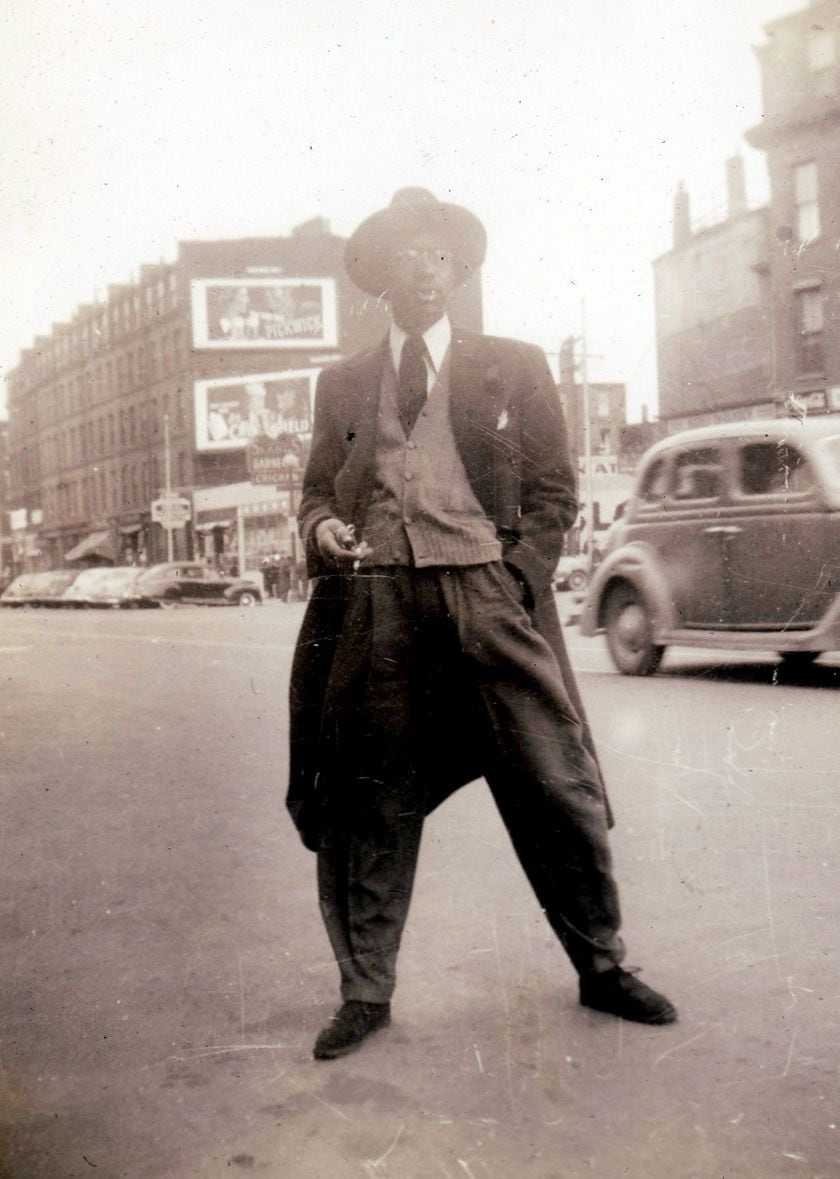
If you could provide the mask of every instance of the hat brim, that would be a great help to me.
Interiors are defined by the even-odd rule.
[[[480,220],[464,207],[450,203],[436,202],[414,206],[390,206],[368,217],[349,238],[345,247],[345,266],[350,279],[366,293],[377,296],[386,294],[391,284],[391,268],[394,251],[408,237],[417,233],[430,233],[455,254],[457,279],[462,282],[483,263],[486,252],[486,232]]]

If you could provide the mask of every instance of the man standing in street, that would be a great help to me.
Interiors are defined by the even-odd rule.
[[[362,290],[389,303],[393,323],[382,345],[323,370],[317,386],[313,440],[298,514],[311,577],[317,578],[299,637],[291,684],[291,771],[288,804],[305,844],[317,853],[320,907],[340,973],[342,1006],[316,1039],[314,1056],[328,1060],[348,1053],[389,1022],[398,948],[408,910],[424,817],[456,787],[483,775],[537,899],[578,973],[580,1003],[625,1019],[660,1025],[676,1020],[673,1004],[619,965],[624,957],[618,897],[608,844],[609,802],[559,626],[550,581],[567,530],[578,515],[574,479],[557,392],[540,349],[517,341],[459,332],[447,316],[449,297],[484,261],[485,231],[476,216],[421,189],[404,189],[356,230],[344,251],[348,274]]]

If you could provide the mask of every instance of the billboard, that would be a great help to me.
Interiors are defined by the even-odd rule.
[[[194,395],[197,450],[220,451],[246,447],[252,439],[262,436],[274,440],[286,438],[295,443],[295,451],[310,436],[312,427],[312,412],[315,383],[319,370],[314,368],[194,381]]]
[[[198,279],[191,282],[193,344],[194,348],[231,349],[297,349],[330,348],[337,346],[337,316],[335,279],[306,278],[249,278]]]

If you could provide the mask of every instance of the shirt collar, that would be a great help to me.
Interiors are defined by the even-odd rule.
[[[449,317],[445,315],[423,333],[423,337],[434,373],[438,374],[451,341],[452,331]],[[403,344],[407,338],[407,333],[392,320],[389,336],[389,346],[395,370],[398,371]]]

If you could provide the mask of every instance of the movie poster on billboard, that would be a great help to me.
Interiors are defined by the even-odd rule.
[[[319,369],[302,369],[204,380],[194,382],[194,394],[197,449],[204,451],[221,451],[246,447],[252,439],[259,437],[273,439],[288,438],[301,444],[311,436],[314,389]]]
[[[334,279],[300,278],[193,279],[191,289],[194,348],[217,349],[299,349],[332,348],[337,345],[336,285]]]

